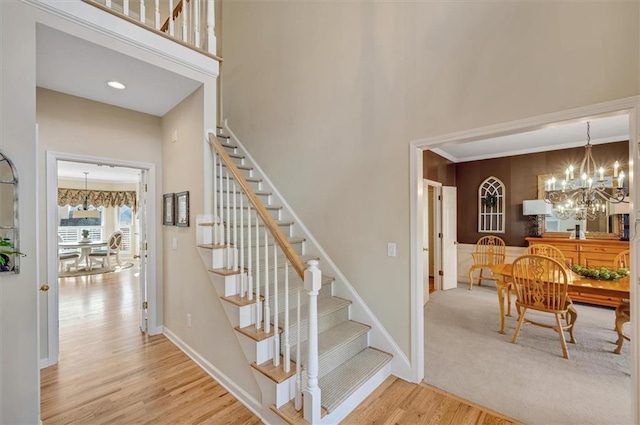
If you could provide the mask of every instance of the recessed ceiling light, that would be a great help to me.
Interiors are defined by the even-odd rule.
[[[108,81],[107,83],[110,87],[121,90],[126,88],[127,87],[123,84],[117,81]]]

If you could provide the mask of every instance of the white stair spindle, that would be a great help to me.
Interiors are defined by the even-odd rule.
[[[169,0],[169,6],[168,29],[169,35],[174,36],[175,34],[175,27],[174,18],[173,14],[174,8],[173,0]],[[214,166],[214,170],[215,172],[215,168]]]
[[[271,325],[270,327],[271,322],[270,313],[270,306],[269,295],[270,291],[269,286],[269,278],[268,267],[269,265],[268,234],[266,226],[265,225],[264,234],[264,260],[265,268],[264,273],[265,277],[264,302],[265,305],[264,310],[264,331],[269,334]]]
[[[200,19],[199,14],[199,0],[192,0],[193,2],[193,21],[194,39],[194,43],[193,43],[196,47],[200,47],[200,38],[199,23]]]
[[[278,310],[279,305],[278,282],[277,257],[277,251],[278,245],[274,242],[274,251],[273,249],[274,257],[273,263],[274,269],[274,291],[273,289],[274,297],[274,366],[280,366],[280,347],[279,324],[279,308]]]
[[[130,12],[129,0],[123,0],[123,11],[124,15],[129,16]]]
[[[218,228],[217,230],[218,222],[217,215],[218,207],[217,190],[218,192],[217,181],[217,166],[218,156],[214,149],[213,162],[213,198],[213,241],[214,245],[218,245]],[[173,18],[169,17],[169,22],[171,22]],[[172,12],[172,7],[170,6],[171,14]]]
[[[248,255],[247,262],[247,278],[248,294],[248,298],[250,301],[253,300],[253,288],[252,265],[252,239],[251,216],[251,211],[250,204],[248,201],[247,208],[248,236],[247,251]]]
[[[146,23],[146,16],[145,18],[146,13],[144,0],[140,0],[139,4],[140,4],[139,16],[139,20],[143,23]]]
[[[224,175],[223,170],[223,163],[222,158],[220,158],[219,177],[219,181],[218,190],[220,195],[219,216],[220,226],[218,230],[220,232],[219,237],[220,245],[225,245],[224,230],[224,198],[222,190],[223,188],[223,179]]]
[[[231,259],[232,261],[231,244],[231,230],[230,207],[230,187],[229,180],[230,180],[228,171],[225,171],[226,185],[226,208],[227,206],[226,215],[226,241],[227,249],[226,247],[227,255],[227,269],[232,269]]]
[[[182,17],[181,15],[182,21],[182,41],[187,42],[188,40],[187,35],[188,37],[187,22],[187,0],[182,0],[182,10],[181,8]]]
[[[243,299],[246,295],[246,287],[245,283],[246,273],[244,261],[244,220],[243,195],[240,191],[239,208],[240,225],[239,252],[240,274],[241,286],[240,284],[241,292],[241,296]]]
[[[255,247],[255,265],[256,299],[256,329],[261,329],[261,314],[260,291],[260,255],[259,248],[260,242],[259,235],[259,227],[258,212],[256,209],[255,218],[256,218],[255,235],[256,246]]]
[[[215,29],[215,4],[214,0],[207,0],[206,5],[207,9],[206,20],[206,25],[207,41],[206,50],[210,53],[215,54],[217,48],[216,44]]]
[[[290,352],[289,323],[289,292],[288,261],[285,257],[285,270],[284,291],[285,295],[284,302],[284,323],[283,327],[284,331],[284,371],[289,374],[290,370]]]
[[[154,5],[154,25],[156,30],[159,30],[161,26],[160,23],[160,9],[159,0],[155,0]]]
[[[301,385],[302,379],[301,372],[302,374],[301,365],[301,294],[303,288],[299,287],[297,293],[297,332],[296,355],[296,372],[295,393],[295,397],[294,406],[296,411],[300,411],[302,408],[302,390]]]
[[[238,271],[238,235],[237,216],[236,199],[237,197],[236,184],[234,179],[233,186],[233,245],[233,261],[232,266],[233,271]]]
[[[304,285],[305,289],[308,293],[309,299],[308,340],[307,370],[308,382],[307,387],[304,391],[304,395],[303,399],[304,405],[304,419],[310,423],[319,423],[321,415],[321,390],[318,385],[318,323],[317,300],[318,293],[321,287],[321,272],[318,268],[318,260],[310,260],[304,274]]]

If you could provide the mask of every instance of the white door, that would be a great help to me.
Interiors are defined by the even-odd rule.
[[[456,187],[443,186],[441,195],[442,197],[442,248],[441,252],[442,256],[442,290],[457,288],[457,227],[456,223],[457,217],[456,211],[457,205],[456,195],[457,197]]]
[[[423,204],[424,208],[423,213],[425,226],[424,227],[424,231],[422,245],[423,278],[423,303],[426,304],[429,300],[429,249],[434,249],[430,247],[429,230],[429,215],[430,205],[432,201],[432,197],[429,196],[429,185],[427,180],[423,180],[423,190],[425,201]]]
[[[147,191],[148,187],[147,182],[147,171],[143,169],[140,174],[139,193],[139,239],[140,276],[139,280],[140,290],[140,328],[143,333],[148,333],[148,321],[147,278],[147,215]]]

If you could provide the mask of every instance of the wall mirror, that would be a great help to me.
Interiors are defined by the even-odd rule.
[[[591,238],[618,239],[622,237],[621,230],[618,224],[622,215],[628,213],[629,204],[626,202],[618,204],[614,203],[607,203],[606,208],[607,214],[598,217],[594,220],[576,220],[575,218],[561,219],[556,216],[556,211],[554,210],[551,216],[544,216],[544,224],[545,232],[570,232],[574,230],[576,225],[580,225],[580,227],[590,234]],[[543,174],[537,176],[538,199],[544,199],[545,195],[545,185],[552,176],[551,174]]]
[[[0,152],[0,274],[4,274],[19,273],[19,257],[18,218],[17,175],[14,167],[11,161]]]

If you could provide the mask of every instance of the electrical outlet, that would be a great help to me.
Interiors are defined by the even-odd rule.
[[[187,325],[190,329],[191,328],[192,322],[191,314],[188,313],[186,316],[186,319]]]
[[[396,244],[394,243],[388,243],[387,248],[387,255],[390,257],[396,257]]]
[[[172,238],[172,248],[173,250],[177,250],[178,248],[178,242],[177,238]]]

